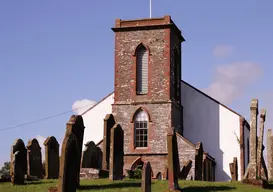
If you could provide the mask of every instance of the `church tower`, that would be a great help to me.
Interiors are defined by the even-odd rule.
[[[112,29],[115,33],[115,70],[114,103],[111,108],[117,121],[124,130],[124,168],[129,170],[138,157],[147,158],[151,163],[152,168],[164,169],[167,152],[167,129],[173,127],[181,134],[183,133],[182,122],[181,89],[180,91],[181,77],[181,44],[184,40],[180,31],[168,15],[161,18],[157,18],[133,20],[125,20],[117,19],[115,25]]]

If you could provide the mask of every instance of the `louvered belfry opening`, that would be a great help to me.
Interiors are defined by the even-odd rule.
[[[144,95],[148,93],[148,50],[142,45],[140,45],[137,49],[137,55],[136,53],[137,59],[137,64],[136,71],[137,69],[136,78],[136,90],[137,94],[142,94]]]

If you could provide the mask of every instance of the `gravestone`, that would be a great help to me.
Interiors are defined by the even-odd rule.
[[[237,159],[235,156],[233,159],[233,163],[231,163],[229,164],[231,176],[232,177],[232,181],[238,181],[238,168]]]
[[[102,169],[103,154],[100,147],[97,147],[97,157],[98,165],[98,169]]]
[[[262,165],[263,149],[263,139],[264,131],[264,127],[266,116],[266,111],[265,109],[261,109],[260,114],[260,133],[258,139],[257,157],[257,165],[258,173],[258,177],[262,177],[263,166]]]
[[[181,171],[180,174],[179,178],[183,180],[187,180],[186,179],[189,173],[192,166],[192,160],[188,160],[183,166]]]
[[[78,157],[80,153],[78,150],[78,145],[77,138],[71,130],[72,129],[68,129],[66,132],[65,137],[62,144],[62,148],[60,166],[60,171],[58,185],[58,192],[76,192],[76,188],[78,187],[77,179],[78,175],[78,164],[77,166]],[[72,122],[68,122],[67,128],[68,127],[72,128]]]
[[[41,179],[42,177],[43,179],[43,170],[42,161],[41,148],[38,141],[34,137],[34,139],[29,140],[27,147],[27,157],[28,173],[27,171],[28,176],[35,176]]]
[[[205,181],[209,181],[209,174],[210,176],[209,172],[210,174],[209,166],[209,162],[208,158],[204,158],[203,160],[202,171],[203,169],[202,174],[202,180]]]
[[[268,179],[269,181],[273,181],[273,140],[272,129],[268,129],[267,136],[267,145],[266,143],[267,149],[267,162],[268,170],[267,168],[268,172]]]
[[[151,172],[152,174],[151,166],[149,161],[145,161],[147,162],[144,162],[142,169],[142,175],[141,190],[143,192],[151,192],[151,182],[152,176]]]
[[[80,171],[82,155],[82,149],[84,133],[84,129],[85,129],[83,120],[82,116],[78,115],[73,115],[70,117],[69,124],[68,122],[69,126],[66,128],[68,129],[76,136],[77,140],[78,151],[79,153],[77,157],[77,161],[75,162],[77,165],[77,187],[79,187],[80,181]]]
[[[250,111],[251,109],[251,113],[250,130],[250,140],[249,138],[250,144],[250,153],[249,151],[250,156],[249,157],[250,159],[247,171],[248,171],[247,176],[248,174],[248,179],[257,179],[257,124],[258,106],[258,100],[256,99],[252,99],[251,104]]]
[[[177,141],[175,130],[172,128],[170,129],[168,129],[167,138],[168,159],[168,177],[169,189],[172,190],[179,190],[178,179],[180,169],[178,152]]]
[[[83,153],[82,168],[97,168],[98,170],[98,161],[97,148],[94,142],[92,141],[90,141],[85,144],[85,148]]]
[[[27,171],[27,150],[23,141],[24,140],[18,139],[13,143],[13,144],[11,148],[11,159],[10,168],[11,182],[15,185],[24,184],[24,181],[25,175]]]
[[[46,139],[44,143],[45,149],[45,179],[57,179],[59,176],[59,163],[60,165],[59,156],[59,144],[55,137],[51,136]]]
[[[112,180],[121,180],[123,179],[123,175],[124,155],[124,132],[119,124],[115,124],[113,128],[111,129],[110,148],[110,162],[109,179]]]
[[[103,145],[103,159],[102,168],[106,170],[110,169],[109,168],[110,149],[110,139],[111,129],[115,124],[115,119],[113,115],[108,113],[104,119],[104,128]]]
[[[203,146],[201,142],[198,142],[196,146],[195,153],[195,180],[202,180],[202,173],[203,157]]]

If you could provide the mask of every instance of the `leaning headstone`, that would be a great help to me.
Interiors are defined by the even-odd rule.
[[[266,111],[265,109],[261,109],[260,116],[260,133],[258,138],[258,142],[257,157],[257,165],[258,173],[258,177],[261,177],[262,175],[262,169],[263,171],[262,165],[263,149],[263,141],[264,129],[264,125],[266,117]]]
[[[59,175],[59,144],[55,137],[51,136],[46,139],[44,143],[45,149],[45,179],[57,179]]]
[[[10,168],[11,182],[15,185],[24,184],[24,181],[25,175],[27,171],[27,150],[23,141],[24,140],[18,139],[13,143],[13,144],[11,148],[11,159]]]
[[[78,145],[78,151],[79,153],[77,157],[78,158],[77,161],[73,162],[77,164],[77,187],[79,187],[80,183],[80,171],[82,155],[82,148],[83,144],[84,130],[85,129],[83,120],[82,116],[78,115],[72,115],[69,120],[71,127],[68,128],[70,128],[72,133],[76,136]]]
[[[201,142],[198,142],[196,146],[195,153],[195,180],[202,180],[202,173],[203,157],[203,146]]]
[[[115,124],[115,119],[113,115],[108,113],[104,119],[104,128],[103,145],[103,162],[102,167],[103,169],[108,170],[109,168],[110,149],[110,139],[111,129]]]
[[[41,179],[42,177],[43,179],[43,170],[42,161],[41,148],[38,141],[34,137],[34,139],[29,140],[27,147],[27,156],[28,172],[28,176],[33,176]]]
[[[58,186],[58,192],[76,192],[76,188],[78,187],[78,180],[79,174],[78,163],[81,152],[80,150],[79,152],[79,145],[78,140],[76,136],[73,131],[75,122],[75,118],[70,118],[69,122],[66,125],[66,131],[64,139],[62,144],[62,148],[60,164],[60,168]]]
[[[109,179],[112,180],[121,180],[123,179],[123,175],[124,155],[124,132],[119,124],[115,124],[113,128],[111,128],[110,150],[110,160]]]
[[[267,162],[268,170],[267,168],[268,172],[268,179],[269,181],[273,181],[273,139],[272,130],[270,129],[268,129],[267,136]]]
[[[192,166],[192,160],[188,160],[183,166],[181,171],[180,174],[179,178],[183,180],[187,180],[186,179],[189,173]]]
[[[83,153],[82,168],[97,168],[98,170],[98,161],[97,148],[94,142],[92,141],[90,141],[85,144],[85,148]]]
[[[141,190],[143,192],[151,192],[151,182],[152,176],[151,172],[152,174],[151,166],[149,161],[145,162],[144,163],[144,164],[142,168],[142,175]]]
[[[176,134],[174,129],[172,128],[168,130],[167,139],[168,158],[168,177],[169,189],[172,190],[179,190],[178,179],[180,167],[179,169],[179,160],[178,151]]]
[[[257,179],[257,124],[258,106],[258,100],[256,99],[252,99],[251,104],[250,111],[251,109],[251,113],[250,132],[250,159],[248,171],[248,179]]]

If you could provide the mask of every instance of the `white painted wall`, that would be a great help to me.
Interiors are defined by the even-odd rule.
[[[95,105],[93,108],[82,115],[84,121],[85,129],[83,143],[83,145],[87,143],[89,141],[94,141],[95,143],[96,144],[103,139],[104,117],[108,114],[112,113],[112,105],[114,101],[114,95],[113,93],[107,97],[103,100]]]
[[[184,120],[184,137],[186,138],[195,144],[201,141],[203,144],[204,150],[217,160],[215,176],[217,181],[226,181],[231,179],[229,168],[229,163],[233,161],[233,157],[237,157],[238,161],[238,174],[240,180],[240,148],[236,136],[240,137],[240,117],[235,113],[222,106],[222,105],[211,99],[193,88],[182,82],[181,87],[181,102],[184,108],[183,116]],[[103,139],[103,120],[107,114],[112,113],[112,105],[114,101],[114,94],[111,94],[106,98],[95,106],[89,111],[83,115],[85,127],[84,139],[83,143],[85,144],[89,141],[93,141],[96,143]],[[246,129],[245,138],[249,137],[249,131]]]
[[[183,115],[183,121],[184,129],[183,133],[184,137],[188,139],[195,144],[198,142],[203,142],[204,151],[208,152],[211,156],[215,158],[216,162],[215,173],[216,181],[226,181],[231,179],[229,167],[229,163],[233,161],[233,157],[237,157],[238,162],[239,178],[240,180],[240,147],[238,142],[236,136],[240,137],[240,116],[203,94],[183,82],[181,84],[181,103],[184,108]]]

